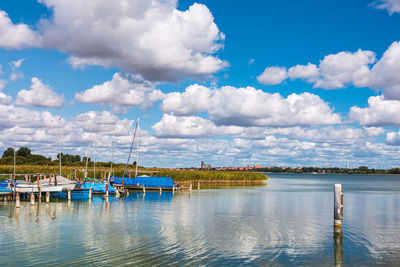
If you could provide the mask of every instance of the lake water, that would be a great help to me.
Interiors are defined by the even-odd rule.
[[[400,265],[400,176],[324,175],[285,175],[271,174],[268,185],[257,187],[210,189],[175,194],[164,192],[131,193],[129,197],[122,199],[110,198],[108,204],[102,197],[95,197],[90,201],[70,201],[54,200],[49,204],[36,202],[32,208],[28,201],[23,202],[18,212],[12,202],[0,202],[0,265],[22,266],[33,265],[90,265],[94,266],[117,265],[132,265],[159,266],[172,265],[237,266],[241,265],[264,266],[308,265],[327,266],[340,265],[347,266]],[[333,183],[342,183],[344,192],[344,218],[341,236],[333,234]]]

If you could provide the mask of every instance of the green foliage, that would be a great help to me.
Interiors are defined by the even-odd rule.
[[[3,153],[3,154],[2,158],[9,157],[13,157],[14,155],[14,148],[10,147],[6,149]]]
[[[359,166],[359,170],[362,171],[368,171],[368,167],[366,166]]]
[[[25,158],[30,156],[31,154],[31,150],[29,148],[25,147],[22,147],[18,149],[16,153],[17,156],[25,157]]]

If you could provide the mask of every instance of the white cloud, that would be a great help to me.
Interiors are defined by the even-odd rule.
[[[152,127],[154,131],[154,136],[161,138],[202,138],[215,136],[220,135],[236,135],[242,133],[244,130],[244,128],[236,126],[217,126],[211,121],[200,117],[192,116],[183,116],[179,117],[171,115],[164,114],[160,122],[157,123]]]
[[[339,115],[334,113],[327,103],[324,102],[319,96],[308,93],[296,94],[292,94],[284,99],[279,93],[271,94],[256,89],[252,87],[241,88],[237,88],[226,86],[219,89],[209,89],[203,86],[193,85],[186,88],[186,92],[180,93],[175,92],[166,95],[161,105],[162,112],[182,116],[194,115],[203,112],[208,112],[210,119],[218,125],[255,126],[284,126],[336,124],[341,123],[341,119]]]
[[[325,57],[319,64],[319,77],[317,77],[313,88],[335,89],[340,88],[344,88],[347,84],[352,83],[358,87],[365,86],[370,70],[368,66],[376,61],[375,52],[359,50],[353,53],[349,52],[340,52],[336,54],[332,54]]]
[[[164,94],[160,91],[155,89],[155,84],[151,82],[144,80],[140,75],[136,75],[124,73],[115,73],[110,81],[107,81],[102,84],[93,86],[93,87],[83,92],[76,93],[75,98],[79,101],[87,103],[92,103],[107,104],[112,106],[113,110],[120,112],[117,113],[125,113],[125,108],[141,105],[145,107],[151,107],[154,103],[162,98]]]
[[[18,92],[16,102],[16,104],[21,106],[44,107],[60,108],[65,104],[64,96],[60,95],[53,91],[49,85],[43,83],[42,81],[35,77],[31,79],[32,84],[31,85],[31,90],[26,90],[24,89]]]
[[[192,76],[197,77],[211,74],[228,65],[213,54],[222,48],[224,34],[220,32],[209,9],[204,5],[195,3],[184,11],[177,10],[177,1],[171,0],[166,1],[160,0],[147,1],[143,0],[90,1],[84,4],[79,0],[68,0],[64,1],[50,0],[39,0],[54,11],[50,20],[42,19],[38,27],[42,38],[41,47],[60,50],[71,54],[70,62],[76,67],[80,65],[95,65],[110,66],[114,65],[128,72],[137,73],[150,80],[165,80],[174,81],[185,76]]]
[[[12,61],[8,64],[11,66],[12,72],[10,76],[10,80],[13,81],[17,80],[18,79],[22,79],[24,77],[23,74],[19,69],[22,64],[22,62],[26,59],[22,58],[16,61]]]
[[[368,77],[368,85],[375,89],[381,89],[386,99],[393,99],[400,100],[400,42],[394,42],[385,52],[381,59],[373,66]]]
[[[286,74],[285,67],[274,67],[277,74],[280,69],[279,79],[274,76],[271,70],[270,82],[278,83],[282,82],[287,78],[297,79],[298,78],[305,79],[307,82],[312,83],[314,88],[333,89],[343,88],[352,85],[356,87],[369,87],[376,90],[382,90],[385,99],[393,99],[400,100],[400,77],[399,73],[400,67],[400,42],[393,42],[389,48],[385,52],[381,59],[376,62],[376,56],[373,51],[359,50],[353,53],[351,52],[341,52],[324,57],[320,62],[318,67],[310,63],[307,65],[297,65],[290,68]],[[262,80],[258,80],[262,83]]]
[[[287,73],[286,68],[282,67],[267,67],[262,74],[257,77],[257,79],[260,83],[270,85],[274,85],[279,84],[284,81],[287,77]]]
[[[395,125],[396,126],[400,126],[400,118],[399,114],[400,106],[400,101],[394,100],[386,100],[381,96],[373,96],[368,99],[368,107],[362,108],[354,106],[350,109],[349,116],[349,120],[359,122],[363,126],[374,126],[374,127]]]
[[[369,5],[371,5],[378,9],[382,9],[387,10],[387,12],[391,15],[394,13],[400,13],[400,0],[378,0],[373,2]]]
[[[0,10],[0,47],[7,49],[21,49],[27,47],[37,46],[39,39],[36,33],[32,30],[27,25],[22,23],[20,24],[13,24],[6,12]]]
[[[76,124],[84,130],[90,132],[94,132],[102,134],[114,135],[116,136],[129,135],[133,124],[133,120],[124,119],[120,120],[117,116],[107,111],[98,112],[94,111],[90,111],[85,113],[79,114],[75,119]]]
[[[388,132],[385,139],[385,143],[389,145],[399,146],[400,144],[400,132]]]
[[[7,95],[2,92],[0,92],[0,104],[8,105],[12,103],[12,97]]]
[[[287,76],[292,79],[297,79],[301,78],[302,79],[307,79],[316,77],[318,74],[318,68],[316,65],[309,63],[307,64],[309,65],[297,65],[288,69],[288,73]]]

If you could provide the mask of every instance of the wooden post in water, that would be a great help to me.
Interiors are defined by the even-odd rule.
[[[197,190],[200,191],[200,182],[198,182]]]
[[[92,195],[92,188],[89,188],[89,199],[91,199]]]
[[[190,184],[189,189],[189,191],[192,191],[192,184]]]
[[[20,208],[20,196],[18,192],[16,194],[16,208]]]
[[[34,205],[35,203],[35,196],[32,192],[30,195],[30,201],[31,205]]]
[[[70,200],[71,200],[71,191],[72,190],[68,189],[67,194],[67,199]]]
[[[160,185],[159,189],[160,193],[162,193],[162,189]]]
[[[146,190],[144,184],[143,187],[143,191],[145,194]]]
[[[50,199],[50,192],[46,192],[46,203],[48,203]]]
[[[108,198],[109,196],[109,192],[108,183],[106,183],[106,193],[105,197]]]
[[[340,184],[335,184],[334,187],[334,228],[335,232],[340,233],[341,231],[341,226],[343,218],[343,196],[342,185]]]

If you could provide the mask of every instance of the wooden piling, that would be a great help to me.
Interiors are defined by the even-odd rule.
[[[143,189],[144,194],[146,191],[144,184],[142,187]]]
[[[89,188],[89,199],[91,199],[92,195],[92,188]]]
[[[172,191],[174,194],[175,189],[175,185],[173,184]]]
[[[67,199],[70,200],[71,200],[71,190],[68,189],[67,192]]]
[[[16,207],[16,208],[20,208],[20,196],[18,192],[16,194],[16,205],[15,203]]]
[[[199,192],[200,190],[200,182],[198,182],[197,189]]]
[[[189,189],[189,191],[192,191],[192,184],[190,184]]]
[[[161,186],[160,185],[159,190],[161,194],[162,190]]]
[[[30,201],[31,205],[34,205],[35,203],[35,196],[32,192],[30,195]]]
[[[49,203],[50,199],[50,192],[46,192],[46,203]]]
[[[106,193],[105,197],[107,197],[108,199],[109,195],[109,190],[108,183],[106,183]]]
[[[342,185],[340,184],[335,184],[334,187],[334,226],[335,232],[340,232],[341,230],[341,226],[343,218],[343,196]]]

